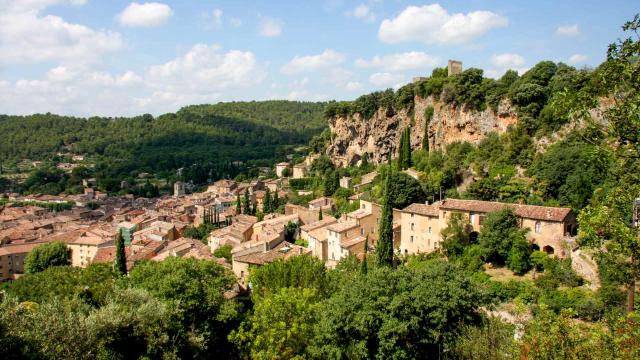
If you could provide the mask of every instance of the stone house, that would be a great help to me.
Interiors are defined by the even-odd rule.
[[[283,177],[283,174],[284,170],[289,168],[290,164],[287,162],[282,162],[277,164],[276,163],[275,168],[276,176],[281,177]]]
[[[12,245],[8,245],[0,247],[0,281],[12,280],[15,279],[24,273],[24,261],[27,254],[37,246],[44,244],[43,242],[31,242],[29,243]]]
[[[405,255],[412,254],[433,252],[439,248],[441,240],[440,229],[439,211],[438,206],[415,203],[403,209],[400,216],[401,226],[400,253]]]
[[[303,178],[307,175],[308,171],[308,167],[303,163],[299,164],[293,165],[293,169],[292,176],[294,179]]]
[[[249,285],[247,281],[251,269],[253,268],[262,266],[280,259],[286,259],[295,256],[305,255],[308,254],[308,250],[303,247],[283,241],[271,249],[265,248],[261,251],[236,256],[234,255],[232,263],[232,270],[244,287]]]

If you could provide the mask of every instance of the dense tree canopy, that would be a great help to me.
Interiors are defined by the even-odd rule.
[[[28,273],[35,273],[43,271],[52,266],[62,266],[70,264],[70,251],[64,242],[55,241],[54,242],[43,244],[36,247],[26,255],[24,262],[25,272]]]

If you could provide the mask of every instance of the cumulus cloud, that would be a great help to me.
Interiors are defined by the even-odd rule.
[[[363,85],[359,82],[355,81],[349,81],[351,82],[347,82],[347,83],[344,88],[345,88],[345,90],[352,92],[360,91],[363,89]]]
[[[351,11],[347,12],[347,14],[356,18],[361,19],[368,22],[374,22],[376,19],[376,15],[371,10],[369,6],[365,4],[361,4],[357,6]]]
[[[264,80],[266,73],[257,62],[253,53],[246,51],[232,50],[224,52],[218,45],[196,44],[187,52],[169,61],[148,67],[143,73],[128,71],[117,74],[93,70],[88,67],[57,66],[49,70],[42,79],[23,79],[12,82],[1,83],[0,106],[6,113],[23,114],[38,112],[53,112],[78,115],[101,115],[110,116],[139,114],[145,112],[157,114],[164,112],[174,111],[183,106],[196,103],[208,103],[224,100],[233,100]]]
[[[521,67],[525,64],[525,59],[521,55],[510,53],[506,53],[502,54],[494,55],[491,58],[491,62],[494,66],[505,69],[515,69]]]
[[[378,87],[397,87],[401,86],[405,79],[404,75],[395,73],[381,72],[383,73],[376,73],[372,74],[369,78],[370,83]]]
[[[576,24],[572,24],[574,25],[567,25],[561,26],[556,29],[556,34],[559,35],[569,37],[574,37],[580,35],[580,30],[578,25]]]
[[[172,9],[166,4],[154,2],[142,3],[133,2],[126,7],[122,12],[117,15],[117,19],[121,25],[132,27],[154,27],[164,24],[173,14]]]
[[[58,16],[41,14],[43,10],[52,5],[83,5],[85,0],[40,0],[38,1],[0,1],[0,55],[0,64],[25,63],[36,63],[54,60],[66,61],[76,63],[85,63],[94,61],[100,58],[103,54],[117,50],[122,47],[122,41],[119,33],[103,30],[96,30],[83,25],[70,23]]]
[[[214,27],[219,28],[223,25],[222,24],[223,18],[222,20],[223,15],[223,11],[220,9],[214,9],[212,13],[212,20]]]
[[[589,58],[585,55],[579,54],[575,54],[571,56],[570,56],[568,60],[568,63],[572,65],[575,65],[581,63],[583,63]]]
[[[258,30],[260,35],[266,37],[276,37],[281,35],[283,29],[284,23],[282,20],[275,18],[260,16],[259,19],[259,25]]]
[[[387,71],[400,71],[429,68],[436,66],[439,62],[438,58],[423,52],[414,52],[409,52],[385,55],[383,56],[375,56],[370,60],[358,59],[354,62],[356,66],[364,68],[381,68]]]
[[[280,70],[284,74],[294,74],[303,72],[314,71],[331,67],[339,64],[343,62],[346,57],[342,54],[330,49],[328,49],[320,54],[316,55],[300,56],[296,56],[286,64],[282,66]]]
[[[458,13],[450,14],[437,3],[432,5],[418,6],[409,6],[393,19],[386,19],[381,23],[378,35],[381,41],[388,43],[396,43],[410,41],[417,41],[429,44],[437,43],[442,44],[457,44],[466,43],[484,34],[493,29],[508,26],[508,18],[489,11],[477,11],[466,13]]]

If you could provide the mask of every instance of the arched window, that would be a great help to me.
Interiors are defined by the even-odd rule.
[[[538,220],[535,224],[535,233],[540,233],[541,231],[541,222],[539,221]]]

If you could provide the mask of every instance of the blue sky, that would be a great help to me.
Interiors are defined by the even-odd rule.
[[[489,76],[498,77],[510,67],[522,72],[541,60],[563,61],[578,67],[594,67],[604,60],[607,44],[623,36],[620,26],[640,10],[637,1],[546,1],[451,1],[429,2],[393,0],[350,1],[342,0],[304,1],[177,1],[137,2],[113,0],[0,0],[0,113],[25,114],[44,112],[84,116],[91,115],[120,116],[146,113],[158,114],[176,111],[183,105],[239,100],[287,99],[294,100],[348,100],[370,91],[403,85],[413,77],[429,74],[434,66],[444,66],[449,58],[462,60],[465,67],[480,67]]]

